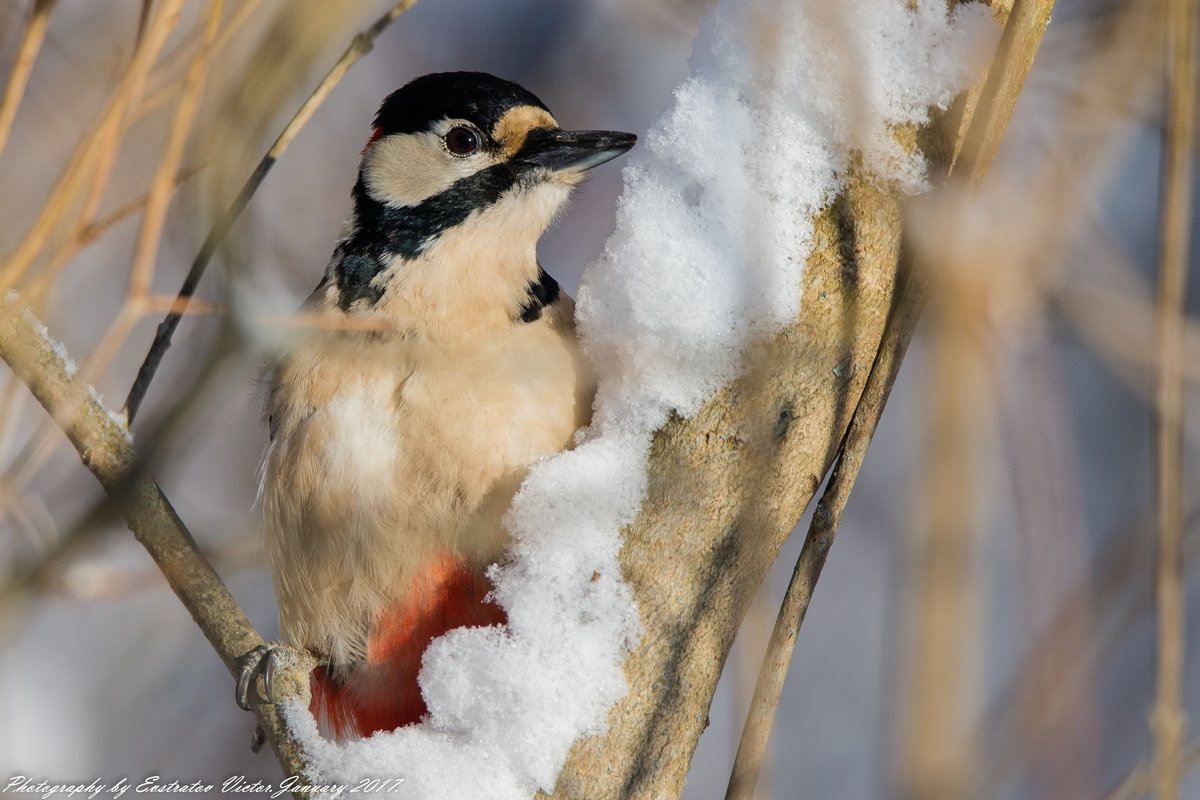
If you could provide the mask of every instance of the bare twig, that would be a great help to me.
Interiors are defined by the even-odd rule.
[[[127,109],[137,102],[152,65],[179,18],[182,2],[168,2],[158,14],[148,17],[139,35],[133,58],[120,83],[111,96],[101,118],[88,137],[84,137],[42,209],[36,222],[5,267],[8,281],[16,281],[39,255],[51,232],[67,216],[80,192],[87,188],[87,195],[65,241],[47,255],[42,268],[26,283],[27,297],[35,309],[44,308],[57,276],[78,250],[96,238],[112,223],[136,209],[122,209],[97,226],[95,218],[116,158]],[[45,425],[29,444],[35,456],[28,460],[18,459],[0,483],[0,507],[13,490],[13,472],[33,474],[51,449],[53,425]],[[11,412],[10,402],[20,395],[11,392],[4,397],[5,413]],[[144,6],[143,13],[152,10]]]
[[[169,583],[231,673],[236,675],[240,657],[264,642],[217,575],[198,551],[197,545],[157,484],[140,468],[126,428],[117,416],[102,406],[93,390],[79,379],[67,363],[62,346],[48,337],[48,332],[24,302],[11,290],[0,302],[0,355],[68,436],[83,461],[120,508],[136,538],[146,548]],[[307,774],[298,744],[290,738],[277,705],[255,698],[252,707],[287,776]],[[309,663],[290,664],[282,681],[277,674],[273,683],[276,700],[295,697],[307,703]]]
[[[727,789],[726,800],[741,800],[752,796],[799,631],[866,452],[916,326],[929,290],[927,272],[913,272],[900,290],[899,300],[885,331],[875,361],[840,448],[837,462],[815,511],[776,622],[760,674]],[[1002,39],[966,136],[957,172],[972,184],[978,184],[993,159],[1037,50],[1054,0],[1017,0],[1004,30]]]
[[[49,293],[63,270],[75,255],[104,236],[112,228],[145,208],[150,198],[148,193],[131,200],[102,218],[90,220],[80,220],[78,227],[65,243],[49,256],[42,268],[28,280],[24,293],[30,304],[38,312],[46,307]],[[181,171],[171,182],[170,191],[174,192],[186,181],[198,174],[202,168],[195,166]]]
[[[1181,373],[1184,333],[1184,303],[1190,232],[1195,66],[1193,47],[1197,8],[1196,0],[1167,0],[1166,22],[1168,83],[1163,170],[1163,195],[1160,240],[1161,260],[1156,314],[1159,364],[1156,416],[1158,556],[1157,561],[1158,648],[1157,696],[1150,723],[1155,737],[1155,789],[1158,800],[1176,800],[1179,790],[1181,753],[1187,725],[1183,704],[1185,616],[1183,550],[1183,389]]]
[[[15,57],[0,105],[0,154],[4,150],[33,66],[42,45],[49,22],[50,15],[58,0],[36,0]]]
[[[369,27],[357,35],[342,56],[292,118],[267,153],[258,164],[232,204],[213,226],[195,259],[178,294],[183,309],[196,289],[211,258],[275,163],[354,64],[373,49],[375,40],[402,14],[415,4],[417,0],[400,0]],[[182,317],[181,313],[170,313],[158,326],[155,337],[126,399],[125,412],[129,421],[133,421]]]

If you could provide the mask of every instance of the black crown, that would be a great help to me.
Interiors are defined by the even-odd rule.
[[[485,132],[490,132],[506,111],[519,106],[533,106],[549,111],[539,98],[517,84],[482,72],[447,72],[430,74],[417,78],[394,92],[385,99],[375,118],[375,125],[384,135],[414,133],[428,130],[433,123],[445,118],[469,120]]]

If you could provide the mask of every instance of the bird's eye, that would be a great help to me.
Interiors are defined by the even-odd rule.
[[[444,140],[447,148],[451,154],[460,157],[464,157],[475,153],[480,147],[480,137],[473,129],[463,126],[457,126],[450,129],[445,135]]]

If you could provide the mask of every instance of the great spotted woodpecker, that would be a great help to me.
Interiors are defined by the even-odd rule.
[[[378,111],[353,190],[353,214],[308,308],[355,324],[308,332],[278,360],[270,374],[266,412],[270,434],[261,491],[266,539],[284,643],[311,651],[321,664],[312,675],[312,710],[326,732],[343,739],[418,722],[426,710],[416,679],[429,641],[455,627],[503,624],[504,611],[488,601],[487,567],[503,557],[508,540],[500,519],[532,462],[568,447],[575,431],[589,422],[594,385],[575,338],[572,301],[536,260],[537,241],[587,172],[632,148],[635,135],[604,131],[564,131],[539,98],[516,84],[482,73],[457,72],[421,76],[389,96]],[[256,671],[273,669],[273,650],[263,647],[247,655],[237,693],[243,708]]]

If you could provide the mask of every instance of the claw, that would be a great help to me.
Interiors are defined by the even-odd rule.
[[[250,710],[249,697],[250,687],[256,674],[260,669],[263,671],[267,700],[271,702],[271,685],[276,666],[276,658],[274,645],[264,644],[254,648],[241,657],[240,661],[241,665],[235,691],[235,700],[238,706],[244,710]]]
[[[265,733],[260,723],[255,728],[251,740],[251,752],[255,754],[259,753],[265,743],[266,739]]]
[[[264,660],[263,673],[265,699],[269,702],[274,702],[273,697],[273,680],[279,661],[275,650],[268,651]]]

